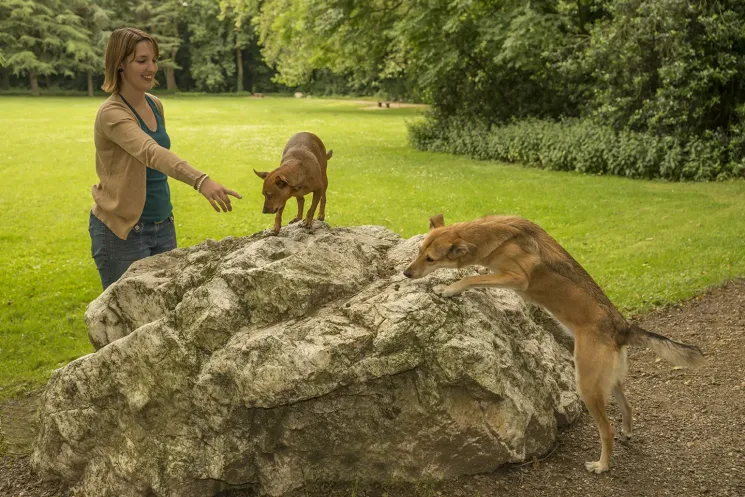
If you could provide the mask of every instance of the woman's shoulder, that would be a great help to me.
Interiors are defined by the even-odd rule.
[[[115,93],[113,93],[101,104],[98,111],[99,115],[104,112],[113,109],[125,108],[127,107],[122,99]]]
[[[128,118],[130,117],[134,119],[134,115],[127,105],[122,100],[117,94],[112,94],[99,107],[96,117],[96,122],[103,124],[113,121],[117,121],[123,118]]]
[[[157,97],[154,95],[150,93],[145,93],[146,97],[152,100],[161,113],[162,115],[163,110],[163,106],[161,100]]]

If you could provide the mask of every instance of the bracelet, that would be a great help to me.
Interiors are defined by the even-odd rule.
[[[210,177],[206,174],[204,174],[198,181],[194,187],[197,191],[201,193],[200,190],[202,185],[205,180],[209,178]]]
[[[204,173],[198,177],[195,181],[193,185],[193,187],[196,191],[199,183],[202,178],[208,174]]]

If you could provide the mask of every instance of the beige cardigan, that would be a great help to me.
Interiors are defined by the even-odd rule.
[[[92,194],[94,201],[93,214],[107,226],[121,239],[126,239],[130,231],[138,221],[142,213],[146,197],[146,167],[151,167],[192,186],[203,174],[173,153],[157,144],[154,139],[142,130],[135,114],[117,93],[113,93],[100,107],[96,117],[94,128],[94,140],[96,151],[96,169],[100,182],[92,187]],[[157,97],[148,94],[154,101],[162,116],[164,116],[162,104]]]

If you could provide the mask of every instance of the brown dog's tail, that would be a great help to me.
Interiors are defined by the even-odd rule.
[[[674,365],[695,368],[704,364],[706,360],[703,354],[699,348],[695,346],[678,342],[661,335],[646,330],[634,324],[630,326],[630,344],[646,346],[653,350],[656,354]]]
[[[326,157],[328,161],[332,156],[333,154],[333,150],[329,150],[327,153]]]

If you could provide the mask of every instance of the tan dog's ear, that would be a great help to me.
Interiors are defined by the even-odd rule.
[[[443,213],[442,215],[441,213],[436,215],[429,218],[429,229],[431,230],[436,228],[443,227],[445,226]]]
[[[270,173],[266,172],[258,172],[255,170],[254,169],[254,173],[259,177],[262,179],[265,179],[268,175]]]
[[[275,183],[278,188],[283,188],[287,186],[288,184],[285,177],[278,175],[275,179]]]
[[[477,249],[476,245],[460,240],[453,244],[450,248],[448,252],[448,258],[452,259],[456,259],[469,255],[473,256],[477,254]]]

